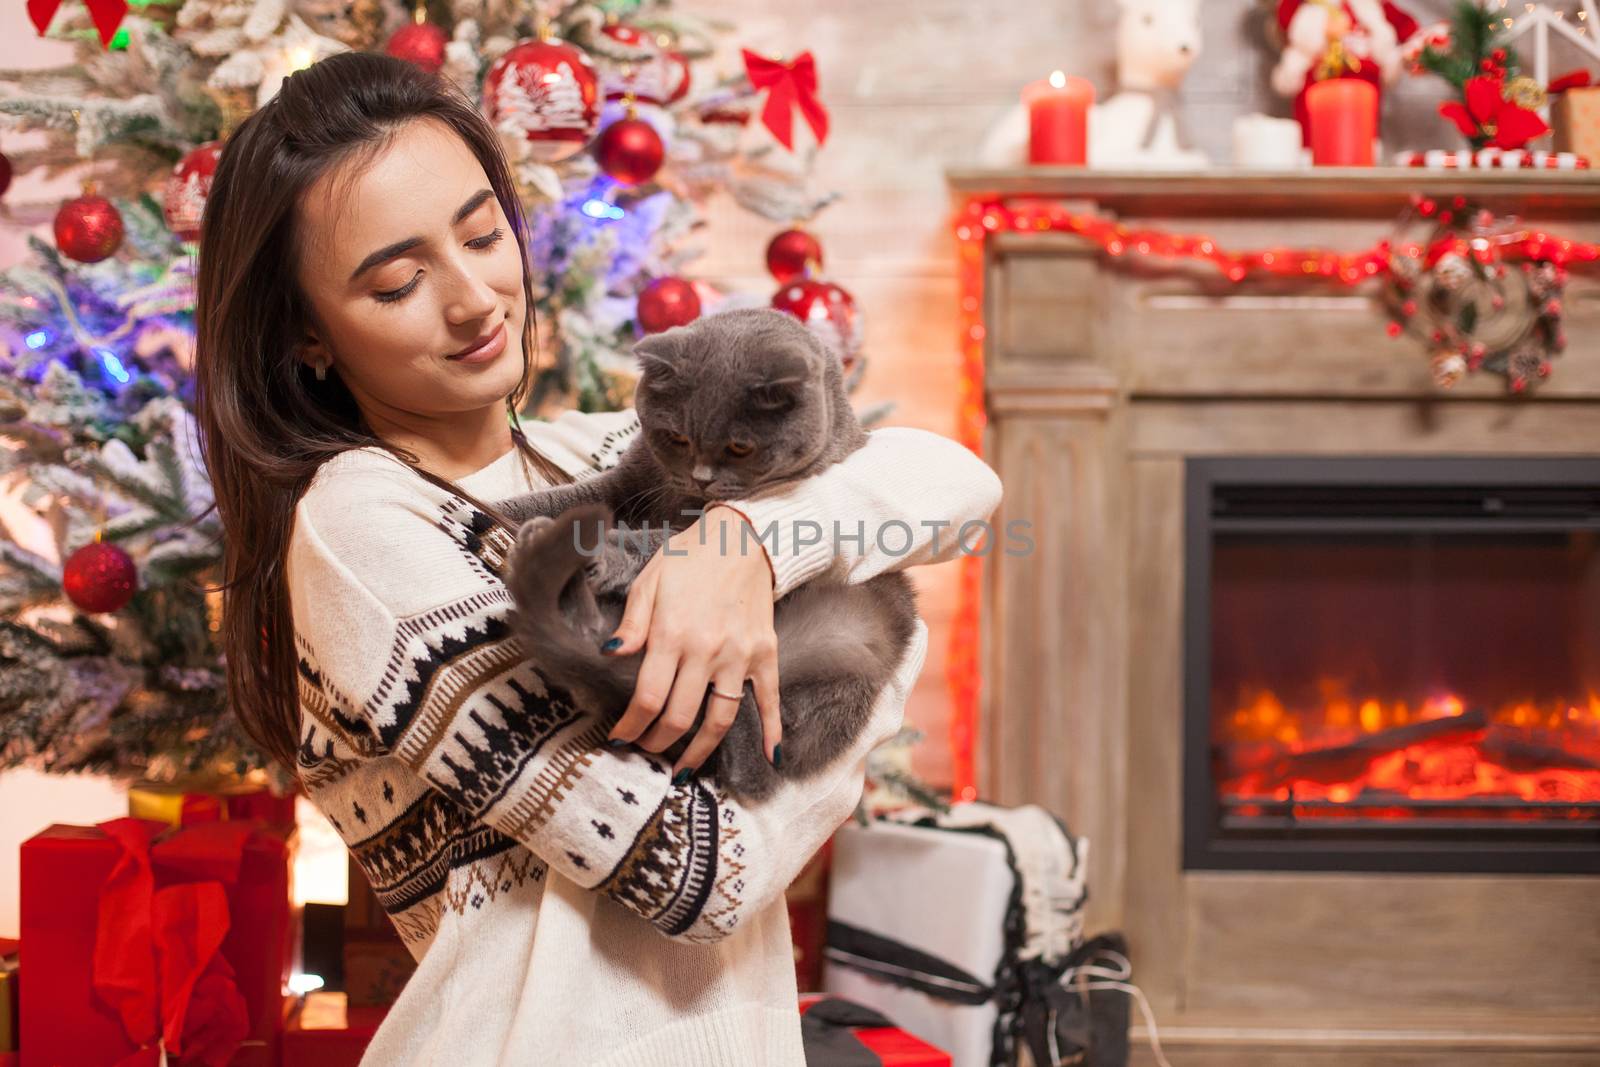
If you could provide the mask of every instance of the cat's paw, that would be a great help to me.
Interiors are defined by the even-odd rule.
[[[545,516],[537,516],[522,523],[517,532],[516,539],[516,548],[519,554],[528,551],[555,523],[556,519]]]

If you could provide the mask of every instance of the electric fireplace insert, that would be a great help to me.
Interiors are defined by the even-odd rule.
[[[1186,471],[1184,856],[1187,869],[1402,871],[1555,873],[1600,871],[1600,457],[1341,457],[1191,458]]]

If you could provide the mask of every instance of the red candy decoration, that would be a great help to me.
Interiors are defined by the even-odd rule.
[[[386,46],[386,54],[411,62],[430,73],[437,73],[444,65],[449,38],[444,29],[433,23],[423,22],[419,23],[413,22],[396,31],[390,38]]]
[[[682,52],[670,51],[664,54],[671,72],[668,84],[673,86],[666,102],[671,104],[685,98],[691,89],[692,74],[689,60]]]
[[[124,235],[124,224],[119,211],[110,201],[97,195],[87,194],[63,203],[54,220],[54,233],[58,248],[65,255],[79,262],[90,263],[101,261],[114,253],[120,245]]]
[[[686,325],[699,317],[701,310],[699,297],[691,283],[679,277],[667,276],[652,281],[639,295],[637,309],[637,320],[641,329],[650,334],[661,332],[675,326]]]
[[[797,228],[784,231],[773,237],[766,249],[766,263],[769,271],[778,282],[786,283],[805,274],[808,268],[819,269],[823,262],[821,246],[816,238],[806,231]]]
[[[129,602],[137,589],[137,573],[132,558],[118,545],[97,541],[82,546],[69,556],[63,568],[63,588],[68,598],[83,611],[91,613],[113,612],[119,610]]]
[[[584,53],[570,44],[555,40],[530,40],[514,46],[493,63],[484,78],[483,103],[491,122],[503,132],[522,136],[530,143],[535,160],[549,164],[572,156],[592,138],[599,118],[599,83],[595,68]]]
[[[198,241],[204,208],[222,148],[221,142],[213,141],[201,145],[191,151],[176,164],[166,183],[163,204],[163,214],[169,229],[183,241]]]
[[[629,116],[612,123],[601,133],[596,146],[595,154],[602,170],[616,180],[625,184],[636,185],[647,181],[659,171],[665,156],[665,147],[660,136],[650,123],[640,118]]]

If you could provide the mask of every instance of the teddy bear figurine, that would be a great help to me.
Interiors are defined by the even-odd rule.
[[[1087,122],[1087,162],[1090,167],[1162,170],[1205,169],[1210,163],[1202,152],[1184,147],[1178,94],[1181,83],[1201,52],[1200,0],[1117,0],[1118,14],[1116,46],[1119,92],[1092,107]],[[1019,103],[1006,112],[986,137],[978,156],[985,165],[1000,167],[1023,165],[1027,158],[1028,121],[1025,107]]]

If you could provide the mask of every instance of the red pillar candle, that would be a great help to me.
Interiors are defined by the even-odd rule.
[[[1036,164],[1059,164],[1082,165],[1086,163],[1086,138],[1089,109],[1094,99],[1093,85],[1087,80],[1055,71],[1048,79],[1032,83],[1024,90],[1023,99],[1029,118],[1029,162]]]
[[[1306,91],[1307,118],[1314,164],[1324,166],[1373,166],[1373,148],[1377,125],[1379,93],[1376,87],[1369,82],[1355,78],[1333,78],[1314,83]]]

